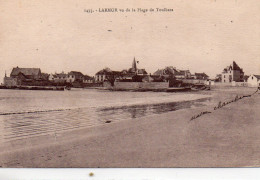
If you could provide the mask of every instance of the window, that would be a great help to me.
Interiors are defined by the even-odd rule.
[[[232,75],[229,75],[229,82],[232,82]]]
[[[252,79],[253,81],[253,76]]]

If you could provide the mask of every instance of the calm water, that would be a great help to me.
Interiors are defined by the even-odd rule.
[[[113,123],[124,120],[130,120],[135,118],[174,111],[179,109],[188,108],[195,106],[202,106],[204,102],[209,100],[209,97],[197,94],[177,93],[151,92],[114,92],[98,90],[81,90],[74,89],[70,91],[37,91],[15,90],[0,90],[0,142],[4,142],[35,136],[50,134],[57,134],[62,132],[76,129],[101,125],[108,122]]]

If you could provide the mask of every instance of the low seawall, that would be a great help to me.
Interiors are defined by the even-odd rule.
[[[206,80],[192,79],[183,79],[181,80],[183,83],[196,84],[205,84],[208,82]]]
[[[232,84],[232,86],[241,87],[247,87],[250,85],[246,82],[237,82],[233,81]]]
[[[169,88],[169,82],[114,82],[114,86],[110,86],[112,85],[108,82],[104,82],[104,87],[115,90],[160,90]]]

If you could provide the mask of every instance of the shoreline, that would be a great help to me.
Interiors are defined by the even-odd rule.
[[[52,91],[64,91],[65,89],[65,87],[63,86],[13,86],[7,87],[9,86],[0,86],[0,89],[16,90],[37,90]]]

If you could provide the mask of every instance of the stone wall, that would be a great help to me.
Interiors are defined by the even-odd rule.
[[[115,82],[113,88],[109,82],[104,82],[104,87],[110,88],[116,90],[152,90],[167,89],[169,86],[169,82]]]
[[[183,83],[196,84],[206,84],[207,81],[206,80],[194,79],[183,79],[181,80]]]
[[[248,83],[246,82],[237,82],[233,81],[232,84],[232,86],[235,86],[242,87],[240,86],[244,87],[248,87]]]

